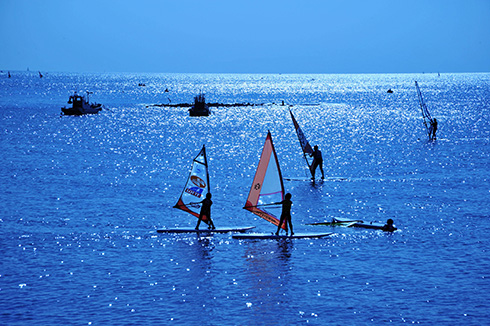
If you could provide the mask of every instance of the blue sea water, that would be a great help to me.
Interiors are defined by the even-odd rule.
[[[181,74],[87,74],[47,73],[11,72],[12,79],[1,73],[0,82],[0,325],[109,325],[303,325],[428,324],[449,325],[489,325],[490,316],[490,163],[490,74],[267,75]],[[284,181],[286,190],[292,194],[295,232],[336,232],[327,239],[247,241],[233,240],[230,234],[209,236],[156,234],[157,228],[193,227],[198,220],[173,207],[180,195],[194,157],[206,145],[214,204],[212,213],[216,226],[256,226],[257,232],[274,232],[274,226],[243,209],[268,129],[272,135],[284,177],[308,178],[307,170],[288,111],[290,107],[312,145],[318,144],[323,153],[325,176],[341,178],[320,182]],[[107,108],[98,115],[60,118],[60,109],[74,91],[93,91],[91,98]],[[392,217],[400,230],[394,233],[306,224],[341,217],[383,222]],[[258,104],[254,106],[213,108],[210,117],[189,117],[186,108],[152,106],[159,103],[189,103],[202,90],[209,102]],[[438,141],[428,143],[413,81],[418,81],[430,112],[439,122]]]

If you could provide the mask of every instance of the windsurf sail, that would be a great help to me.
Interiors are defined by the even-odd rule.
[[[271,133],[268,132],[259,162],[246,203],[244,208],[272,223],[277,226],[280,222],[277,216],[280,216],[281,206],[277,205],[266,206],[274,203],[278,203],[284,200],[284,188],[283,181],[277,156],[273,145]],[[282,228],[286,228],[285,223],[283,223]]]
[[[205,146],[203,145],[202,149],[194,159],[192,164],[191,171],[187,180],[184,188],[177,203],[174,207],[185,211],[198,218],[199,218],[200,209],[202,204],[198,202],[203,200],[209,191],[209,177],[207,160]],[[209,218],[205,215],[201,220],[207,224],[209,224]]]
[[[434,123],[434,122],[423,99],[421,92],[418,85],[417,81],[415,81],[415,85],[417,90],[418,98],[422,113],[424,123],[428,135],[430,139],[431,137],[431,127]]]
[[[303,153],[306,162],[309,170],[313,178],[314,175],[312,169],[313,157],[312,159],[313,150],[308,141],[306,137],[302,131],[293,114],[291,110],[290,111],[291,117],[298,137]]]

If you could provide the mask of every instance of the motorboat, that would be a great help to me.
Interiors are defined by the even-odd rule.
[[[96,103],[89,103],[89,94],[94,93],[87,91],[85,96],[78,95],[75,90],[74,95],[69,96],[68,104],[72,104],[72,107],[62,107],[61,110],[63,115],[79,115],[92,114],[96,114],[103,109],[102,104]]]
[[[192,116],[208,116],[211,112],[208,105],[206,104],[205,99],[205,95],[201,93],[198,96],[194,97],[194,104],[189,110],[189,115]]]

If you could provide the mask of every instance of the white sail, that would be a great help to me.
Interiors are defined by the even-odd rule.
[[[244,208],[257,215],[263,218],[277,226],[281,221],[276,217],[280,215],[281,208],[279,205],[273,206],[261,206],[281,202],[284,198],[284,190],[283,181],[277,156],[272,142],[272,138],[270,132],[268,132],[253,182]],[[281,227],[285,229],[285,224]]]
[[[209,191],[209,177],[205,146],[203,146],[200,152],[193,161],[192,168],[181,195],[177,203],[174,207],[185,211],[198,218],[199,216],[201,204],[192,204],[194,203],[202,201]],[[202,222],[209,223],[208,217],[204,216]]]

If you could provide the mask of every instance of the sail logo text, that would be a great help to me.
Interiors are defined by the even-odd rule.
[[[190,177],[190,180],[197,186],[201,188],[205,188],[206,187],[206,183],[199,177],[194,175]]]
[[[185,192],[191,195],[196,196],[196,197],[201,198],[203,191],[203,189],[198,187],[190,187],[185,189]]]

